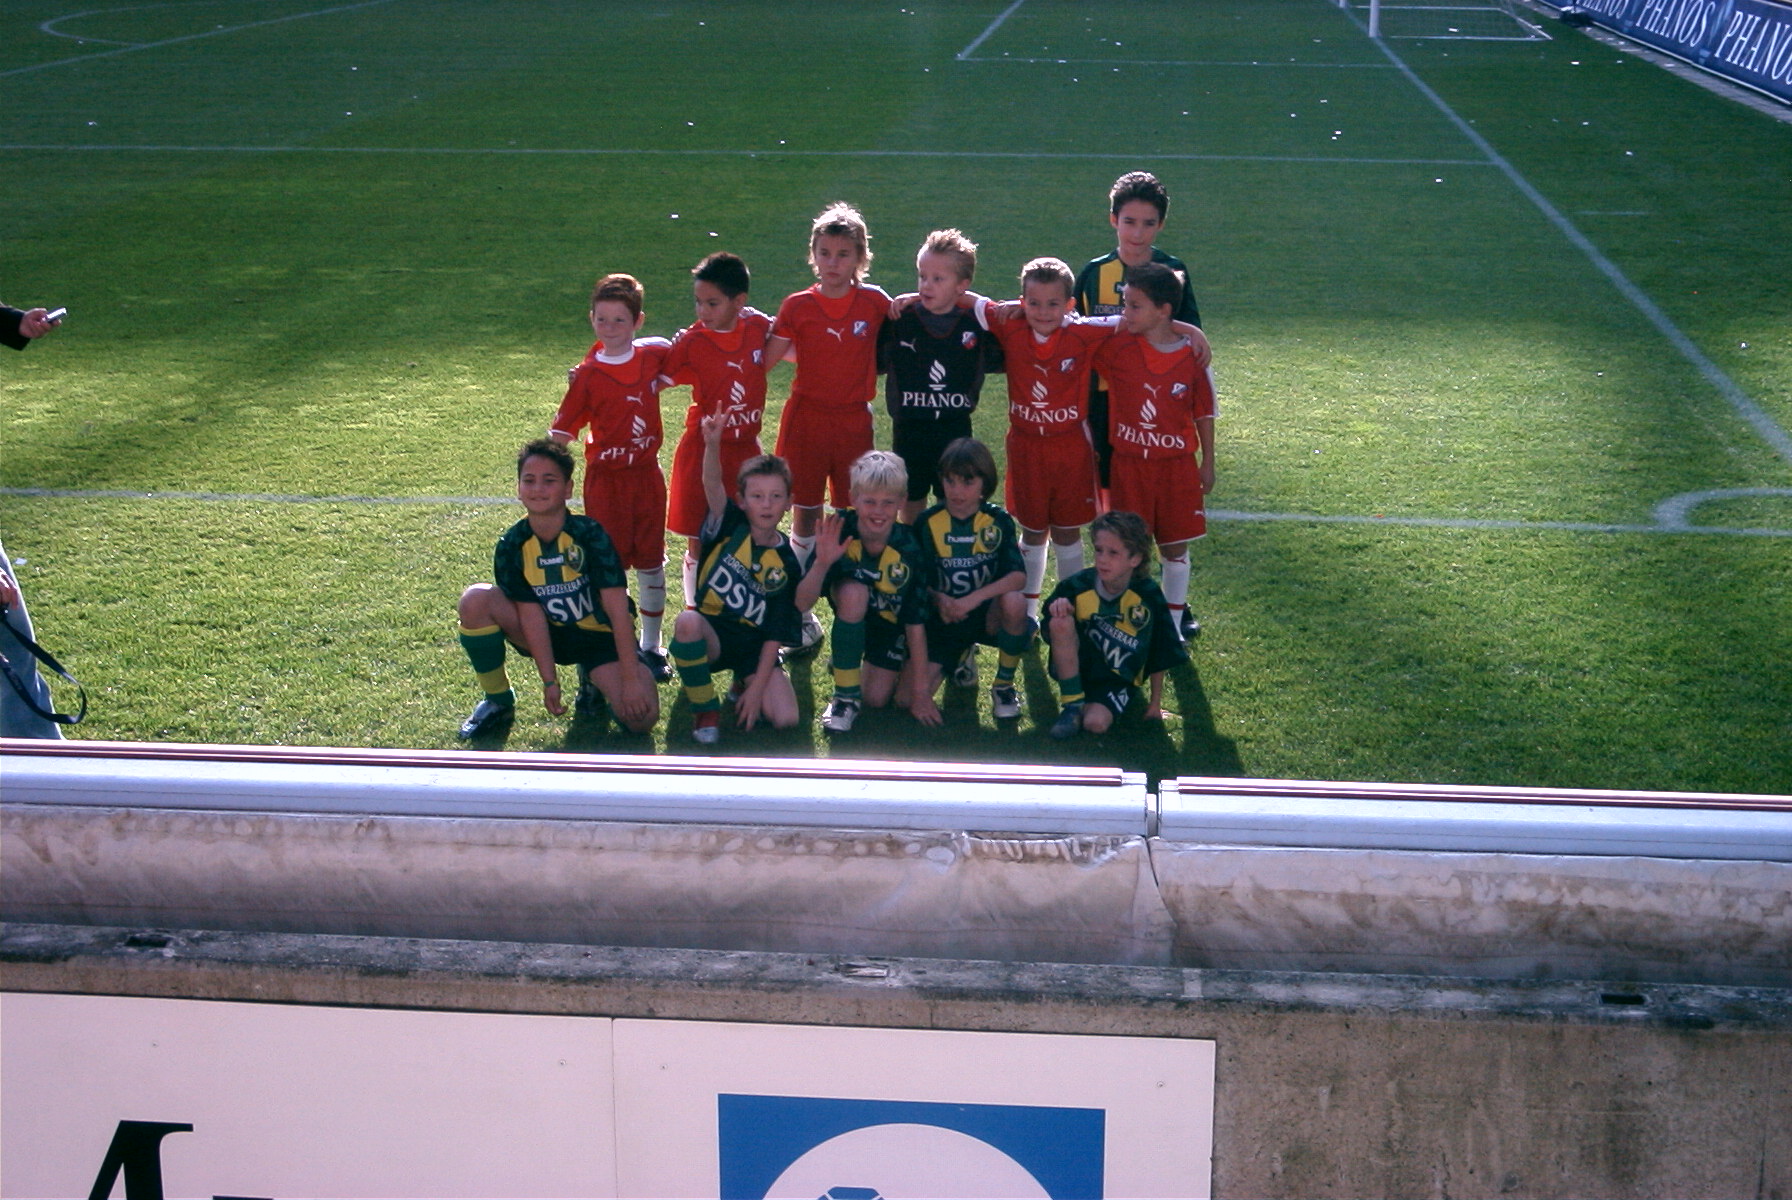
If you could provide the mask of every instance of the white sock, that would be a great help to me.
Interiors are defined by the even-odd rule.
[[[696,579],[698,564],[693,554],[688,551],[682,561],[682,570],[681,574],[685,607],[694,609],[697,599],[697,590]]]
[[[1186,554],[1180,558],[1164,558],[1162,568],[1162,586],[1165,598],[1179,628],[1181,616],[1186,606],[1190,580],[1190,564]]]
[[[806,572],[812,557],[816,540],[816,535],[798,535],[793,532],[789,538],[790,543],[798,558],[800,567]]]
[[[656,649],[660,647],[661,628],[666,598],[664,566],[650,570],[636,570],[637,606],[641,620],[640,643],[643,649]]]
[[[1025,574],[1023,594],[1030,611],[1036,616],[1042,593],[1046,562],[1046,544],[1042,542],[1036,545],[1027,542],[1023,539],[1021,543],[1021,552]]]
[[[1083,543],[1080,539],[1067,544],[1054,544],[1059,582],[1084,569],[1085,564]]]

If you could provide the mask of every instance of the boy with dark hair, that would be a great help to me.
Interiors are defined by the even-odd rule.
[[[1020,705],[1014,679],[1020,658],[1030,644],[1035,627],[1022,592],[1025,575],[1013,519],[1005,510],[989,502],[998,481],[993,455],[981,441],[964,437],[947,445],[937,466],[946,499],[924,511],[914,528],[930,561],[929,580],[933,610],[927,622],[928,659],[922,684],[931,696],[940,684],[946,664],[958,663],[980,643],[997,647],[1000,655],[991,694],[991,714],[1002,721],[1020,716]]]
[[[624,566],[635,571],[642,630],[638,654],[659,683],[671,679],[672,669],[659,640],[665,602],[665,551],[666,487],[658,456],[663,436],[659,395],[664,383],[662,368],[671,346],[664,337],[635,338],[643,322],[643,288],[631,275],[613,274],[600,278],[593,294],[590,319],[598,340],[571,374],[568,390],[550,425],[549,436],[564,445],[585,429],[586,472],[583,489],[585,514],[604,525]]]
[[[517,494],[526,514],[499,539],[494,550],[494,582],[468,587],[459,600],[460,640],[485,695],[458,731],[462,740],[505,729],[514,718],[515,700],[505,665],[507,645],[533,660],[542,683],[544,706],[555,716],[565,713],[556,664],[580,664],[582,702],[586,688],[606,699],[624,726],[636,733],[647,731],[658,719],[659,699],[648,670],[635,655],[632,614],[623,568],[603,527],[588,516],[570,513],[567,507],[573,484],[573,458],[560,443],[545,438],[525,444],[517,456]]]
[[[919,664],[926,660],[927,560],[910,527],[896,521],[907,492],[907,472],[902,460],[890,451],[870,450],[853,463],[850,480],[852,508],[828,516],[821,521],[812,559],[797,592],[797,606],[807,611],[825,591],[836,614],[829,646],[835,690],[820,723],[829,735],[851,731],[862,706],[884,707],[893,697],[925,725],[939,725],[942,719],[929,691],[919,685]]]
[[[1122,309],[1126,270],[1150,262],[1160,263],[1181,274],[1183,283],[1173,316],[1196,327],[1202,325],[1187,267],[1179,260],[1154,245],[1166,219],[1169,202],[1167,190],[1154,174],[1144,171],[1132,171],[1117,178],[1109,192],[1109,220],[1116,233],[1117,249],[1089,261],[1078,274],[1074,291],[1078,312],[1089,317],[1118,316]],[[1109,486],[1111,453],[1107,429],[1107,385],[1099,375],[1090,376],[1090,426],[1098,457],[1099,479],[1103,487]]]
[[[1205,534],[1204,497],[1215,482],[1214,420],[1215,404],[1208,367],[1212,355],[1200,330],[1175,327],[1174,307],[1182,282],[1169,267],[1151,262],[1128,271],[1120,330],[1095,353],[1094,366],[1109,379],[1113,460],[1109,491],[1112,507],[1138,513],[1156,539],[1164,560],[1163,590],[1182,637],[1191,637],[1196,627],[1185,621],[1190,569],[1186,543]]]
[[[782,459],[759,454],[738,468],[735,495],[730,500],[723,485],[722,463],[727,414],[713,413],[701,419],[700,432],[705,447],[701,473],[710,509],[701,528],[701,558],[688,608],[677,617],[671,651],[686,694],[693,706],[693,738],[701,744],[714,744],[720,736],[720,703],[713,684],[714,669],[731,670],[737,682],[736,722],[748,731],[762,718],[776,728],[788,728],[798,721],[797,696],[778,663],[778,649],[801,638],[795,595],[801,572],[797,558],[778,526],[790,507],[790,471]]]
[[[682,575],[686,607],[694,605],[696,567],[702,527],[710,511],[703,478],[704,439],[699,425],[705,416],[721,412],[726,418],[721,445],[721,478],[732,478],[745,461],[761,453],[760,436],[766,399],[767,345],[772,320],[748,304],[750,274],[744,260],[726,251],[706,256],[692,271],[696,321],[675,337],[662,369],[673,386],[690,383],[692,391],[682,434],[675,449],[669,491],[668,530],[687,539]]]
[[[983,328],[971,306],[962,302],[975,273],[977,247],[957,228],[930,232],[916,255],[917,291],[900,314],[885,325],[879,339],[879,367],[886,375],[885,396],[893,427],[892,448],[908,468],[908,493],[900,519],[911,524],[931,493],[943,499],[936,470],[941,452],[950,442],[971,436],[972,420],[986,372],[1002,369],[999,344]]]
[[[1085,729],[1097,734],[1105,731],[1137,702],[1140,686],[1149,678],[1150,698],[1143,715],[1148,720],[1161,719],[1164,673],[1186,659],[1186,650],[1176,633],[1162,594],[1150,576],[1151,536],[1142,519],[1130,512],[1115,510],[1098,517],[1090,526],[1094,565],[1059,583],[1047,604],[1050,669],[1060,691],[1062,710],[1048,732],[1053,739],[1066,739]]]

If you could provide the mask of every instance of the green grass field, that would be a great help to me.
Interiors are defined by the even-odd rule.
[[[1792,792],[1792,162],[1792,128],[1567,29],[1546,41],[1368,40],[1356,18],[1319,0],[915,0],[855,4],[663,1],[629,8],[548,0],[193,0],[105,9],[14,0],[0,4],[0,69],[10,118],[0,146],[10,228],[0,240],[0,297],[70,307],[65,328],[27,352],[0,357],[0,526],[45,641],[87,682],[93,710],[79,737],[409,747],[446,746],[477,694],[452,632],[458,591],[490,573],[490,543],[512,519],[511,454],[544,427],[589,336],[584,309],[595,276],[625,269],[647,284],[649,333],[670,335],[690,320],[688,268],[715,248],[747,258],[761,309],[806,284],[806,222],[826,201],[854,201],[872,225],[876,283],[908,288],[914,248],[929,229],[955,224],[981,243],[980,290],[1008,296],[1022,261],[1049,252],[1076,264],[1111,247],[1104,193],[1121,170],[1154,169],[1174,196],[1162,246],[1190,261],[1220,380],[1219,479],[1190,597],[1206,631],[1168,686],[1168,722],[1060,745],[1043,736],[1057,707],[1038,652],[1022,669],[1028,716],[998,729],[983,697],[947,690],[942,734],[883,713],[831,746],[813,732],[829,684],[823,660],[794,671],[807,722],[788,734],[724,737],[723,753],[1112,763],[1150,773]],[[671,685],[652,742],[546,717],[526,692],[508,748],[687,752],[688,712]],[[999,448],[1006,410],[993,379],[977,421]],[[791,368],[772,373],[774,416]],[[669,432],[687,398],[667,393]]]

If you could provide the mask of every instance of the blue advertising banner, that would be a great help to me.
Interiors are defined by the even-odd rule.
[[[928,1195],[1038,1196],[1052,1200],[1080,1200],[1104,1195],[1104,1112],[1098,1109],[725,1094],[718,1097],[719,1186],[721,1200],[762,1200],[767,1197],[826,1197],[830,1200],[873,1200],[879,1196]]]
[[[1792,5],[1778,0],[1584,0],[1573,5],[1596,23],[1636,41],[1678,57],[1701,68],[1792,104]]]

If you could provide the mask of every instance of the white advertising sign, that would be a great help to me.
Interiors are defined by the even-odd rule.
[[[1190,1040],[603,1019],[11,993],[0,996],[0,1196],[102,1195],[151,1200],[165,1196],[704,1196],[866,1200],[932,1196],[1205,1196],[1210,1194],[1214,1043]]]

